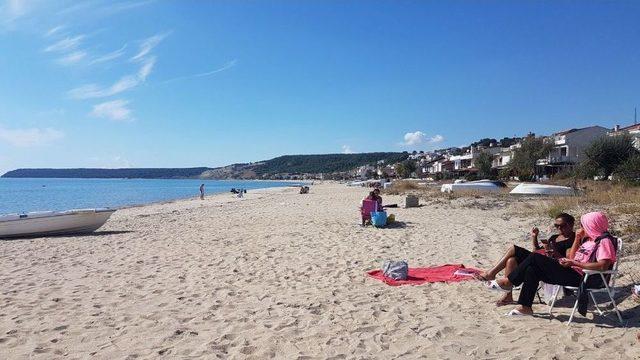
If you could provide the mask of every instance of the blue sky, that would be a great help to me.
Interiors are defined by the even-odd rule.
[[[542,134],[578,126],[627,124],[633,121],[633,108],[640,103],[640,21],[640,1],[211,1],[31,1],[13,0],[0,3],[0,172],[20,167],[163,167],[212,166],[260,160],[286,154],[419,150],[462,145],[481,138],[522,135],[530,131]]]

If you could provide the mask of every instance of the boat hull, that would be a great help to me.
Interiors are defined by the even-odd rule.
[[[4,216],[5,219],[0,219],[0,238],[33,237],[90,233],[100,228],[116,210],[105,209],[103,210],[81,210],[60,212],[40,213],[10,216]]]
[[[477,183],[468,182],[466,183],[442,184],[441,188],[441,192],[446,193],[451,193],[457,191],[464,191],[487,192],[501,192],[502,188],[499,186],[489,182]]]
[[[571,196],[576,195],[576,191],[570,187],[551,185],[522,183],[515,187],[510,193],[516,195],[530,195],[563,196]]]

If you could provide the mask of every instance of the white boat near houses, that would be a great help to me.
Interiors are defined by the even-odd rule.
[[[499,192],[507,186],[503,182],[499,181],[485,180],[478,180],[480,181],[460,182],[456,182],[452,184],[443,184],[441,187],[441,192],[446,193],[451,193],[457,191],[467,191],[490,192]]]
[[[558,196],[571,196],[576,195],[576,190],[570,187],[553,185],[542,184],[532,183],[521,183],[514,188],[510,193],[516,195],[535,195]]]
[[[0,216],[0,238],[30,237],[56,235],[63,235],[89,233],[95,231],[103,225],[116,210],[114,209],[78,209],[73,210],[54,212],[56,211],[34,212],[22,214],[12,214]]]

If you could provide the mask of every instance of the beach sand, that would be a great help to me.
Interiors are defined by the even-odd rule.
[[[556,318],[546,318],[547,305],[534,305],[538,318],[504,318],[510,307],[495,307],[496,295],[485,290],[478,281],[391,287],[367,277],[365,271],[381,267],[383,259],[407,259],[412,267],[457,263],[486,268],[513,242],[528,247],[523,235],[538,220],[512,215],[509,203],[488,206],[472,201],[456,206],[432,202],[420,208],[392,209],[401,226],[389,229],[361,228],[357,206],[367,190],[336,184],[313,185],[309,195],[299,195],[296,188],[250,191],[242,200],[227,194],[119,210],[95,235],[0,241],[0,357],[8,359],[163,358],[232,358],[341,359],[345,358],[516,359],[639,359],[637,313],[630,314],[635,304],[627,298],[619,305],[629,319],[629,327],[616,327],[615,316],[578,318],[570,327],[565,325],[570,311],[566,302],[556,310]],[[385,203],[401,203],[400,196],[385,196]]]

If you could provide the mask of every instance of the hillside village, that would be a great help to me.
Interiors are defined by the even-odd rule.
[[[392,164],[387,164],[383,162],[373,165],[365,165],[353,170],[348,174],[350,178],[363,180],[375,178],[387,178],[410,177],[435,180],[465,177],[473,179],[477,178],[479,170],[477,162],[481,157],[489,155],[492,171],[505,177],[509,177],[508,167],[514,156],[515,151],[521,147],[524,139],[529,138],[537,138],[550,147],[547,156],[537,159],[535,169],[536,179],[548,179],[560,173],[572,170],[584,160],[584,150],[594,141],[605,136],[617,136],[626,134],[632,138],[634,146],[640,151],[640,125],[636,124],[624,127],[616,126],[612,129],[599,126],[591,126],[582,128],[560,131],[548,136],[537,137],[531,133],[522,138],[505,138],[501,140],[489,139],[483,139],[466,147],[442,149],[428,152],[412,152],[404,162]]]

